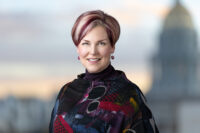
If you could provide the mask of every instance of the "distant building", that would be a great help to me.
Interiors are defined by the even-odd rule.
[[[51,111],[52,111],[54,98],[51,99],[53,100],[48,101],[44,101],[39,99],[33,98],[20,98],[20,99],[13,96],[9,96],[9,97],[0,100],[0,133],[47,133],[48,131],[48,127],[50,119]]]
[[[198,49],[197,34],[190,14],[186,8],[177,0],[176,4],[171,10],[165,19],[162,31],[160,35],[159,46],[158,51],[153,58],[153,82],[151,91],[147,95],[156,120],[161,133],[183,133],[182,126],[180,121],[184,116],[180,113],[185,111],[180,108],[185,109],[182,105],[187,105],[192,103],[196,103],[200,102],[200,66]],[[198,121],[200,123],[200,116]],[[193,131],[192,133],[198,133]]]

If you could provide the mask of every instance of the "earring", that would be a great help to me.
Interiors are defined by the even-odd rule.
[[[111,57],[111,58],[113,61],[115,57],[114,56],[113,54]]]
[[[78,55],[78,60],[80,60],[80,57]]]

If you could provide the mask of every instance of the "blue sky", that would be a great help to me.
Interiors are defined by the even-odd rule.
[[[158,44],[158,37],[161,30],[163,20],[166,15],[175,2],[175,0],[94,0],[29,0],[0,0],[0,83],[6,82],[8,84],[0,85],[0,88],[13,88],[9,85],[17,86],[13,82],[20,80],[23,84],[24,80],[37,80],[35,79],[45,80],[48,78],[54,79],[55,85],[61,78],[64,83],[65,79],[69,80],[74,78],[79,73],[84,72],[84,68],[82,66],[77,60],[77,54],[70,35],[72,25],[76,18],[84,11],[96,9],[101,9],[117,18],[121,26],[121,35],[119,40],[116,45],[115,57],[117,58],[112,63],[116,68],[124,70],[132,80],[134,80],[140,84],[147,84],[144,88],[150,86],[151,78],[151,67],[150,60],[153,54],[156,52]],[[199,0],[180,0],[185,7],[190,11],[195,26],[198,34],[200,30],[200,9],[198,6],[200,2]],[[27,87],[31,86],[31,83],[26,86]],[[138,81],[138,77],[142,77]]]

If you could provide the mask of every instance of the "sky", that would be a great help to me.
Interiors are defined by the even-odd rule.
[[[0,0],[0,97],[5,97],[9,95],[13,95],[23,97],[28,97],[32,96],[42,98],[48,98],[55,93],[66,83],[76,78],[77,74],[83,73],[85,69],[77,59],[76,47],[73,44],[70,33],[74,22],[79,15],[86,11],[100,9],[113,16],[119,21],[121,28],[121,33],[120,38],[116,45],[115,58],[112,62],[113,66],[117,69],[123,70],[131,81],[139,85],[143,92],[147,92],[151,87],[152,80],[151,63],[151,59],[157,50],[159,34],[162,30],[162,25],[165,17],[175,3],[175,0],[94,0],[96,1],[88,0],[24,0]],[[197,32],[199,33],[200,29],[200,9],[198,6],[200,2],[199,0],[180,0],[183,5],[188,9],[192,17]]]

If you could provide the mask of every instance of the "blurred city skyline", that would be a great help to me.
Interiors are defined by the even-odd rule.
[[[57,1],[53,0],[44,0],[46,1],[32,0],[28,1],[22,0],[15,2],[12,0],[0,0],[0,85],[0,98],[11,94],[12,95],[27,97],[32,96],[40,98],[48,98],[55,92],[59,90],[61,86],[75,78],[79,74],[85,72],[84,68],[77,59],[76,49],[71,39],[71,28],[76,18],[84,11],[98,9],[102,10],[109,14],[113,15],[119,22],[121,26],[121,33],[120,38],[116,45],[115,55],[116,59],[112,63],[115,68],[123,70],[131,81],[135,82],[145,93],[150,88],[152,80],[151,73],[151,58],[157,49],[159,35],[162,27],[162,23],[169,10],[172,8],[176,0],[102,0],[97,0],[94,2],[87,0],[83,1],[73,0],[74,1],[62,0]],[[200,30],[200,18],[199,14],[200,10],[198,6],[200,1],[196,0],[191,1],[187,0],[179,0],[189,11],[193,19],[194,25],[197,29],[198,34]]]

